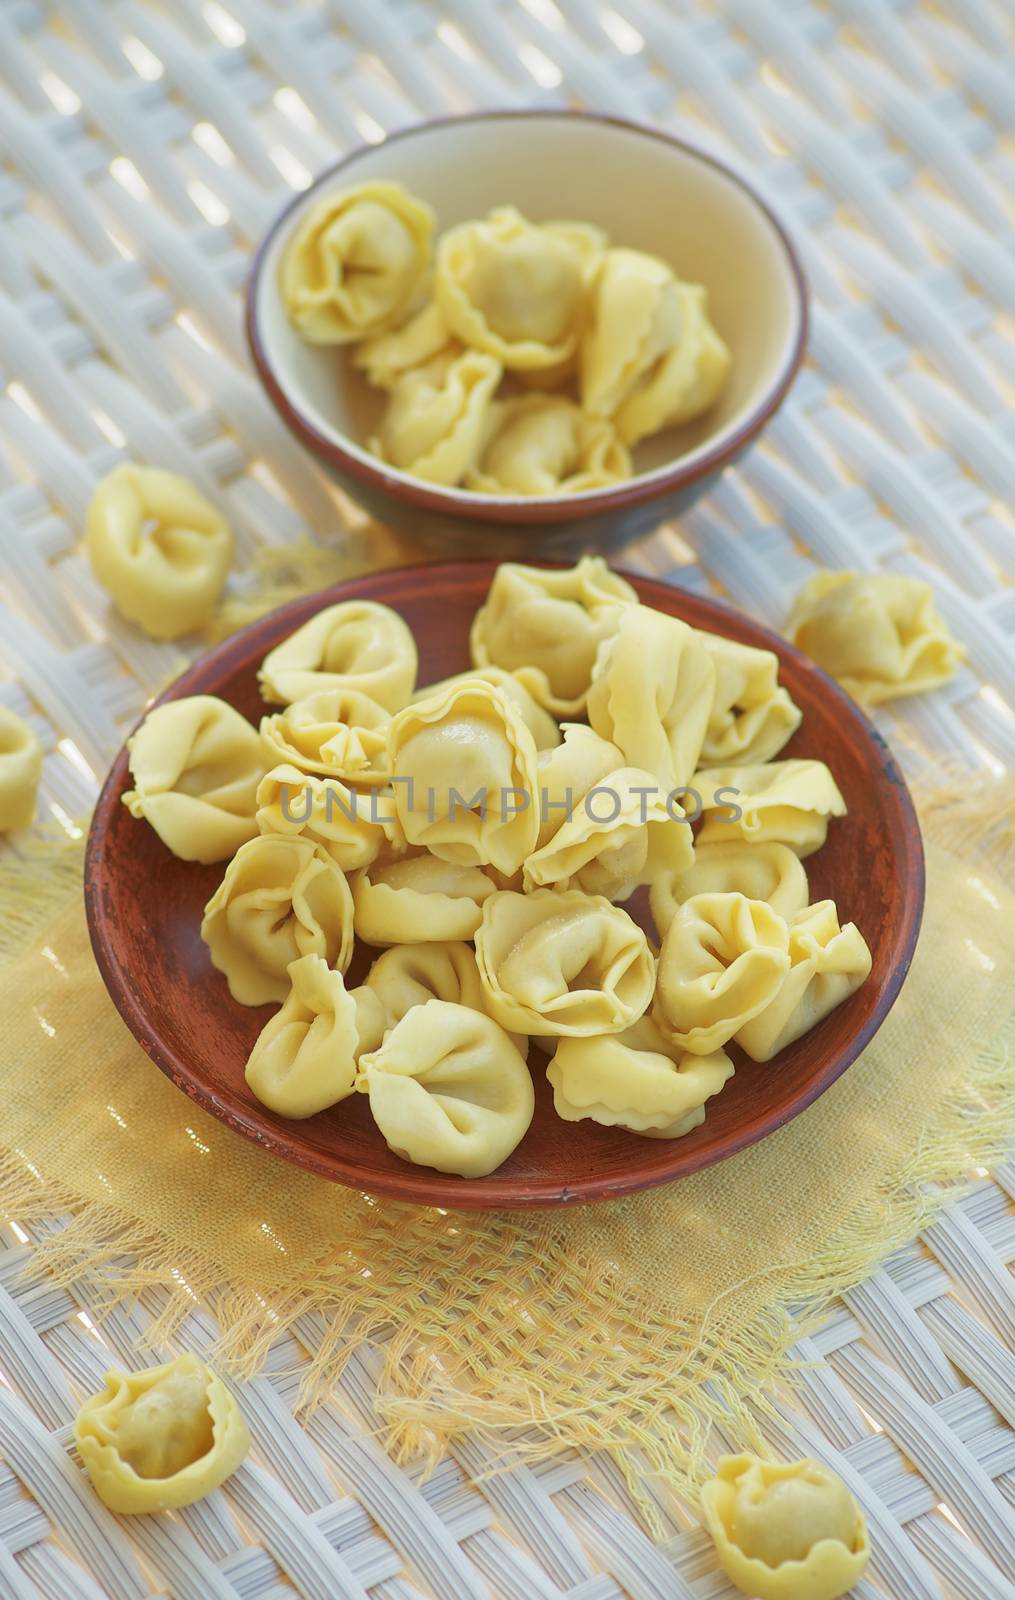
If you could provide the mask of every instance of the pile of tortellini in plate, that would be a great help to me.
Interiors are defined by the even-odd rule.
[[[368,449],[390,465],[426,482],[495,495],[555,495],[602,488],[632,476],[630,448],[649,435],[686,423],[712,406],[728,374],[731,354],[709,320],[705,287],[681,281],[669,263],[643,251],[612,245],[601,228],[577,221],[532,222],[510,205],[446,230],[432,249],[435,213],[396,182],[374,182],[329,195],[308,210],[286,246],[280,266],[280,293],[292,322],[305,341],[323,345],[355,344],[353,360],[371,384],[387,392],[386,408]]]
[[[470,629],[471,671],[417,689],[417,644],[402,617],[377,602],[353,600],[323,609],[265,657],[258,677],[270,709],[257,728],[224,702],[205,696],[168,702],[152,712],[129,744],[133,787],[122,799],[183,860],[229,862],[203,917],[202,936],[234,999],[245,1006],[277,1005],[248,1058],[247,1080],[254,1094],[280,1116],[305,1118],[362,1092],[389,1147],[405,1160],[474,1178],[492,1172],[522,1140],[534,1112],[528,1041],[545,1050],[557,1114],[668,1139],[692,1130],[735,1069],[724,1047],[733,1039],[754,1061],[769,1061],[853,992],[868,976],[872,957],[855,925],[842,926],[832,900],[811,901],[804,863],[846,806],[823,761],[775,759],[802,717],[778,678],[775,654],[696,629],[639,603],[633,588],[594,556],[567,570],[502,564]],[[661,950],[621,903],[646,884]],[[360,986],[345,987],[356,940],[380,952]]]

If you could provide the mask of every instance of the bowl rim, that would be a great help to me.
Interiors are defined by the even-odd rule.
[[[642,603],[652,603],[641,590],[673,589],[694,609],[703,608],[712,627],[719,630],[727,617],[747,624],[759,646],[771,648],[817,682],[839,708],[842,722],[853,724],[871,750],[872,769],[891,790],[902,849],[896,864],[903,891],[893,945],[895,961],[873,1011],[840,1051],[786,1103],[728,1132],[719,1150],[676,1151],[678,1171],[657,1168],[648,1176],[591,1175],[561,1188],[558,1181],[529,1179],[520,1193],[518,1178],[493,1173],[481,1179],[452,1178],[428,1168],[407,1166],[406,1172],[370,1173],[340,1150],[294,1149],[293,1123],[263,1108],[227,1104],[204,1079],[200,1070],[161,1035],[136,993],[129,971],[122,963],[107,914],[108,832],[121,811],[121,795],[130,785],[126,737],[102,785],[89,828],[84,861],[84,902],[91,948],[111,1001],[139,1045],[174,1085],[235,1132],[317,1176],[400,1201],[459,1210],[520,1210],[613,1199],[671,1182],[725,1160],[771,1134],[808,1108],[848,1069],[877,1033],[898,997],[914,956],[923,916],[926,882],[922,834],[912,796],[888,745],[857,703],[797,647],[734,606],[645,574],[614,568],[637,588]],[[145,708],[131,735],[154,707],[192,693],[215,693],[205,681],[210,670],[218,680],[249,660],[251,642],[284,636],[279,625],[298,626],[320,609],[346,599],[388,599],[373,588],[424,573],[462,577],[481,568],[491,577],[497,558],[479,557],[470,560],[424,561],[361,575],[289,602],[253,622],[198,659]],[[566,560],[542,559],[528,564],[550,569],[567,568]]]
[[[669,466],[638,474],[614,487],[556,496],[481,495],[430,484],[364,459],[321,431],[283,389],[268,356],[261,330],[258,302],[267,256],[276,238],[296,212],[346,168],[378,145],[365,142],[352,148],[291,199],[274,220],[255,251],[246,283],[244,321],[247,343],[258,378],[281,420],[311,453],[362,485],[381,491],[417,510],[494,523],[556,524],[580,517],[623,511],[680,490],[727,466],[758,436],[781,405],[803,361],[809,335],[810,313],[808,284],[798,249],[776,214],[745,177],[710,152],[655,125],[607,113],[579,109],[530,107],[493,109],[419,121],[391,131],[382,142],[393,143],[430,130],[477,122],[539,118],[600,124],[657,140],[712,168],[737,187],[766,220],[784,254],[795,291],[797,328],[781,369],[740,425],[722,442],[708,448],[707,441],[693,458],[679,457]]]

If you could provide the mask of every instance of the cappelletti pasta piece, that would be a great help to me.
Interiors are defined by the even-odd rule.
[[[408,700],[414,688],[419,657],[412,632],[397,612],[379,602],[354,600],[338,603],[317,613],[265,657],[258,674],[262,695],[268,702],[289,704],[321,690],[354,691],[369,697],[390,712],[398,711]]]
[[[363,371],[371,385],[387,390],[393,389],[400,378],[416,368],[424,366],[438,357],[454,357],[461,353],[462,347],[451,333],[438,306],[432,300],[399,328],[358,344],[353,354],[353,364]]]
[[[563,395],[531,394],[493,403],[485,442],[475,468],[466,475],[465,487],[489,494],[539,496],[576,493],[608,486],[630,477],[633,469],[630,456],[608,420],[591,416]]]
[[[585,724],[567,723],[562,725],[562,743],[552,750],[540,752],[537,765],[540,825],[535,851],[542,852],[563,826],[581,812],[581,802],[587,794],[623,765],[623,755],[616,746],[601,737]]]
[[[694,630],[685,623],[644,606],[622,610],[615,632],[601,648],[587,700],[588,720],[595,731],[621,749],[628,764],[652,773],[666,796],[687,787],[694,773],[706,733],[715,685],[715,664]]]
[[[353,689],[321,689],[291,703],[284,710],[261,718],[260,730],[269,766],[292,765],[307,773],[336,777],[359,786],[383,786],[388,780],[386,737],[390,713],[369,696]]]
[[[403,1160],[468,1177],[482,1177],[496,1169],[518,1145],[530,1125],[534,1108],[533,1083],[524,1058],[506,1033],[488,1014],[434,998],[412,1009],[388,1033],[379,1049],[361,1056],[356,1088],[369,1095],[371,1112],[390,1149]]]
[[[222,1381],[190,1352],[166,1364],[130,1374],[114,1369],[105,1374],[105,1389],[84,1402],[74,1422],[74,1435],[81,1461],[99,1498],[110,1510],[122,1514],[152,1513],[187,1506],[214,1491],[237,1469],[249,1449],[250,1435],[237,1403]]]
[[[477,677],[503,691],[516,706],[533,737],[538,752],[560,745],[562,736],[555,718],[540,705],[514,674],[500,667],[488,666],[470,670],[439,681],[416,691],[413,700],[427,699],[468,679]]]
[[[187,479],[165,470],[124,463],[104,478],[94,490],[86,516],[86,549],[95,575],[111,597],[118,611],[155,639],[170,641],[207,623],[222,593],[233,556],[234,538],[226,519]]]
[[[665,870],[653,877],[649,891],[651,913],[660,937],[667,931],[680,904],[698,894],[739,892],[749,899],[765,901],[788,922],[809,903],[809,890],[806,872],[798,855],[786,845],[773,842],[756,844],[737,839],[728,842],[697,845],[690,864],[678,870]]]
[[[575,351],[584,321],[589,284],[605,242],[600,230],[581,224],[532,224],[511,206],[494,209],[485,220],[464,223],[446,232],[438,244],[433,294],[448,325],[462,342],[497,359],[505,368],[517,370],[547,369],[565,361]]]
[[[42,767],[43,752],[39,740],[26,722],[7,707],[0,706],[0,833],[28,827],[34,819]]]
[[[458,355],[441,355],[401,376],[394,385],[377,433],[368,440],[368,448],[385,462],[420,479],[445,486],[458,486],[477,460],[488,423],[493,396],[502,375],[500,364],[490,355],[469,348]]]
[[[768,1061],[811,1028],[858,989],[870,974],[872,963],[871,953],[859,929],[852,922],[841,928],[834,901],[825,899],[798,912],[789,923],[789,968],[775,996],[765,1008],[736,1032],[736,1041],[755,1061]]]
[[[672,268],[658,257],[625,247],[607,250],[595,282],[590,323],[583,336],[580,353],[580,391],[583,408],[593,414],[611,418],[634,387],[673,348],[681,333],[682,313],[679,285]]]
[[[265,775],[258,788],[256,821],[261,834],[304,838],[320,847],[346,873],[369,865],[398,834],[393,797],[389,791],[351,789],[336,778],[320,778],[290,765],[280,765]]]
[[[280,294],[291,320],[303,338],[311,344],[341,344],[383,332],[405,316],[422,290],[429,267],[435,215],[430,207],[393,182],[365,183],[326,197],[306,211],[285,248],[279,271]]]
[[[284,1002],[289,992],[288,967],[300,956],[315,954],[342,972],[347,969],[353,950],[353,901],[344,873],[325,852],[301,837],[258,836],[242,846],[228,866],[219,887],[206,906],[200,932],[215,967],[225,975],[233,1000],[249,1006]]]
[[[752,647],[699,629],[697,634],[715,665],[716,675],[712,706],[700,758],[706,765],[757,764],[772,760],[798,728],[803,716],[786,689],[778,685],[778,659],[774,652]]]
[[[397,1024],[408,1011],[434,998],[478,1011],[486,1011],[486,998],[479,975],[475,954],[471,946],[463,941],[441,942],[397,945],[383,952],[372,965],[365,981],[382,1007],[385,1031]],[[524,1035],[512,1033],[508,1035],[522,1056],[526,1054],[528,1042]]]
[[[133,816],[145,819],[172,853],[181,859],[207,864],[226,859],[257,834],[256,793],[266,766],[259,734],[231,705],[213,696],[195,696],[167,702],[152,709],[128,742],[129,767],[134,786],[121,797]]]
[[[512,700],[501,690],[477,678],[465,678],[432,697],[414,703],[393,718],[389,731],[388,751],[399,823],[409,844],[424,847],[443,860],[466,865],[491,865],[508,875],[516,871],[534,846],[539,823],[535,794],[537,758],[534,740]]]
[[[636,591],[598,556],[583,556],[573,568],[557,571],[504,562],[498,567],[483,607],[476,614],[470,634],[472,663],[481,669],[493,665],[512,671],[537,702],[559,718],[583,715],[598,649],[616,630],[623,610],[638,604]]]
[[[490,1014],[505,1028],[535,1036],[588,1036],[620,1032],[647,1011],[652,995],[656,967],[644,933],[623,910],[603,898],[572,890],[562,891],[543,889],[527,894],[500,891],[484,902],[482,922],[475,938],[477,960]]]
[[[804,584],[797,596],[786,630],[789,638],[859,701],[873,706],[894,697],[922,692],[948,682],[966,656],[966,649],[952,637],[937,610],[930,586],[921,580],[888,574],[863,574],[847,571],[818,573]]]
[[[619,1034],[589,1039],[561,1039],[546,1072],[554,1092],[554,1107],[559,1117],[569,1121],[591,1119],[605,1126],[619,1126],[649,1138],[677,1138],[704,1122],[706,1101],[719,1092],[734,1072],[733,1064],[722,1049],[705,1057],[675,1050],[647,1015]]]
[[[614,900],[626,900],[640,884],[652,882],[658,872],[686,870],[694,859],[691,830],[676,802],[670,811],[652,774],[625,766],[609,773],[579,801],[570,820],[565,821],[546,845],[529,856],[524,867],[524,887],[549,886],[579,889]]]
[[[774,1000],[790,967],[789,936],[785,920],[764,903],[733,892],[696,895],[680,906],[662,942],[652,1017],[669,1042],[695,1054],[708,1055],[721,1048],[748,1022]]]
[[[632,447],[645,437],[667,428],[682,426],[704,413],[714,404],[726,380],[732,361],[730,351],[707,317],[707,292],[702,285],[678,283],[677,292],[680,308],[680,331],[673,345],[641,374],[612,417],[620,440]]]
[[[840,1478],[815,1459],[779,1465],[744,1454],[719,1457],[716,1474],[702,1489],[703,1517],[723,1571],[739,1589],[762,1600],[839,1600],[857,1585],[870,1560],[870,1544],[863,1512]]]
[[[280,1011],[268,1021],[255,1042],[245,1069],[246,1082],[257,1099],[281,1116],[294,1119],[307,1118],[341,1101],[353,1092],[359,1054],[379,1045],[386,1027],[384,1008],[376,993],[365,986],[347,991],[342,973],[330,969],[322,957],[312,954],[298,958],[287,970],[291,987]]]
[[[379,946],[470,939],[479,925],[483,901],[497,889],[493,880],[481,867],[442,860],[428,853],[418,853],[369,865],[352,880],[356,935],[370,945]]]
[[[725,842],[740,838],[754,843],[783,842],[804,859],[825,843],[830,818],[845,815],[847,807],[828,767],[819,760],[800,759],[699,770],[694,777],[694,786],[701,798],[704,819],[698,838],[699,844]]]

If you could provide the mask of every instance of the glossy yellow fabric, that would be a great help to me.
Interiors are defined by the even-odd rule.
[[[787,635],[859,701],[874,705],[895,697],[924,692],[950,680],[966,656],[966,649],[953,638],[938,612],[930,586],[921,580],[903,576],[842,571],[817,573],[799,590],[787,626]]]
[[[265,771],[266,759],[258,731],[230,705],[213,696],[197,696],[171,701],[153,709],[128,741],[129,767],[134,786],[121,797],[133,816],[147,820],[174,856],[207,864],[228,858],[257,833],[257,790]]]
[[[74,1436],[80,1457],[98,1497],[112,1510],[121,1514],[152,1513],[189,1505],[215,1490],[238,1468],[250,1446],[249,1432],[236,1401],[220,1379],[190,1352],[166,1364],[129,1374],[115,1369],[106,1373],[106,1390],[86,1400],[75,1419]]]
[[[704,815],[698,838],[700,843],[728,842],[740,838],[754,843],[783,842],[804,859],[825,843],[830,818],[845,815],[847,808],[828,766],[818,759],[795,759],[751,765],[703,769],[694,774],[693,785],[700,796]]]
[[[668,1041],[696,1054],[708,1055],[726,1044],[741,1028],[774,1000],[790,967],[789,938],[786,922],[766,904],[734,892],[696,895],[679,906],[661,946],[653,1018]]]
[[[755,844],[737,838],[728,842],[698,843],[689,866],[656,873],[650,885],[650,904],[653,920],[660,938],[666,933],[680,904],[698,894],[738,892],[749,898],[764,901],[788,921],[809,904],[809,893],[807,875],[800,857],[786,845],[773,842]]]
[[[395,182],[367,183],[326,196],[306,212],[287,243],[279,270],[280,294],[291,319],[303,338],[313,344],[341,344],[383,332],[406,314],[422,290],[429,265],[434,218],[432,209]]]
[[[618,1126],[646,1137],[665,1139],[680,1137],[705,1121],[706,1101],[719,1092],[735,1071],[732,1062],[722,1049],[706,1057],[673,1049],[650,1017],[646,1015],[620,1034],[588,1039],[560,1039],[546,1073],[554,1092],[554,1107],[559,1117],[569,1121],[590,1119],[607,1126]]]
[[[87,511],[85,545],[93,570],[120,613],[157,640],[174,639],[209,622],[223,589],[233,556],[234,538],[226,519],[187,479],[164,469],[125,463],[106,476],[96,487]]]
[[[29,725],[12,711],[0,704],[0,833],[28,827],[34,819],[43,758],[41,744]]]
[[[265,657],[258,674],[263,697],[271,703],[290,704],[320,690],[354,691],[368,696],[391,713],[407,703],[415,684],[419,656],[414,637],[399,613],[375,601],[343,601],[317,613]]]
[[[465,488],[492,494],[535,496],[576,493],[609,486],[631,477],[633,470],[630,456],[608,420],[591,416],[564,395],[530,394],[494,403],[489,419],[485,442],[474,468],[466,475]]]
[[[387,783],[386,732],[391,714],[368,695],[351,688],[320,689],[261,719],[260,729],[269,768],[288,763],[307,773],[336,777],[357,786],[375,786]]]
[[[370,450],[387,463],[419,479],[447,487],[458,486],[477,463],[489,421],[493,397],[503,371],[494,356],[468,348],[459,354],[439,354],[425,365],[405,372],[394,384],[377,433],[368,442]]]
[[[715,1476],[706,1483],[702,1492],[703,1516],[724,1572],[741,1591],[760,1600],[839,1600],[861,1579],[870,1559],[870,1546],[863,1512],[840,1478],[814,1459],[781,1465],[746,1454],[720,1456]]]

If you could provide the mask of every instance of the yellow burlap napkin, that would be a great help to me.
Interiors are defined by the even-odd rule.
[[[77,898],[3,975],[5,1020],[0,1083],[4,1161],[0,1202],[14,1219],[68,1209],[74,1220],[45,1253],[47,1270],[68,1276],[91,1267],[115,1296],[158,1282],[174,1291],[159,1336],[201,1296],[210,1299],[224,1331],[223,1355],[252,1371],[281,1332],[316,1311],[293,1331],[322,1330],[305,1366],[307,1398],[326,1391],[357,1339],[378,1338],[385,1354],[378,1401],[396,1451],[436,1453],[456,1430],[470,1428],[533,1452],[569,1445],[610,1449],[640,1495],[647,1474],[686,1493],[700,1476],[709,1423],[720,1419],[726,1438],[755,1445],[764,1434],[764,1388],[786,1376],[792,1310],[810,1316],[923,1226],[948,1184],[993,1158],[1012,1128],[1015,1096],[1002,1032],[1015,988],[1011,935],[1015,901],[985,861],[966,854],[966,843],[1006,814],[1012,797],[997,790],[972,804],[966,796],[928,816],[928,909],[911,976],[886,1024],[859,1061],[806,1113],[750,1151],[672,1186],[608,1205],[533,1214],[447,1214],[364,1197],[310,1177],[235,1136],[176,1091],[134,1044],[110,1004],[94,967]],[[7,874],[5,919],[11,925],[29,899]]]

